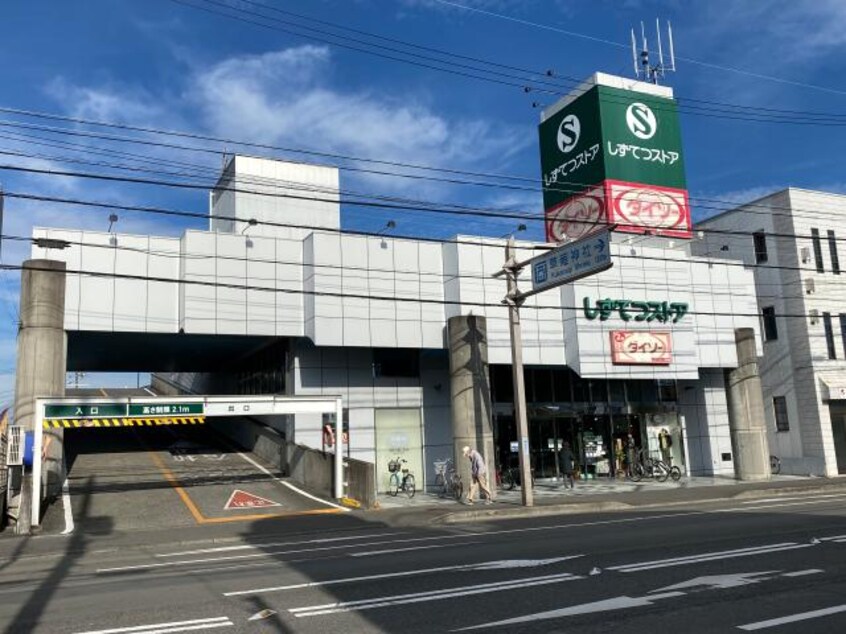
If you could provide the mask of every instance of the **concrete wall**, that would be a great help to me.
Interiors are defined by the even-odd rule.
[[[753,231],[762,231],[772,234],[767,236],[768,261],[754,268],[759,310],[771,305],[777,314],[778,339],[763,343],[763,357],[759,360],[770,451],[782,459],[782,473],[832,475],[837,473],[829,409],[823,401],[824,391],[823,381],[834,387],[846,387],[846,344],[840,335],[839,315],[846,312],[843,308],[844,284],[846,280],[846,213],[846,196],[790,188],[753,202],[700,224],[706,230],[738,233],[707,233],[698,245],[698,251],[708,256],[739,258],[754,265]],[[790,430],[777,432],[773,404],[775,396],[786,397]],[[829,360],[822,317],[823,312],[831,312],[837,359]],[[827,230],[834,230],[843,274],[833,273]],[[824,272],[817,272],[811,235],[812,227],[820,232]],[[806,316],[814,309],[820,316],[816,323]]]
[[[685,419],[691,475],[700,476],[713,475],[734,477],[733,453],[729,425],[729,416],[724,375],[721,369],[702,370],[699,381],[680,381],[678,385],[678,411]],[[724,454],[728,454],[731,460],[723,460]]]

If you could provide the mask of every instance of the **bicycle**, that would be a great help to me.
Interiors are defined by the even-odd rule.
[[[403,468],[401,464],[407,464],[406,460],[399,457],[388,462],[388,469],[391,474],[389,481],[388,493],[395,497],[401,491],[405,492],[409,498],[413,497],[416,491],[415,484],[415,478],[410,472],[408,468]],[[403,475],[400,479],[400,471]]]
[[[781,470],[781,463],[780,458],[774,455],[769,455],[770,463],[771,475],[778,475]]]
[[[504,469],[497,469],[496,475],[497,485],[501,488],[508,490],[513,490],[516,486],[520,484],[520,471],[519,467],[507,467]],[[535,471],[533,467],[531,470],[531,478],[532,486],[535,486]]]
[[[453,460],[447,458],[447,460],[435,463],[436,471],[435,485],[437,489],[440,498],[452,497],[456,500],[460,500],[463,494],[463,486],[460,475],[455,468]]]
[[[653,478],[660,482],[665,482],[669,477],[674,481],[680,480],[681,476],[680,468],[676,466],[671,467],[662,460],[656,460],[650,457],[645,457],[641,449],[636,460],[627,470],[626,477],[634,482],[640,482],[644,477]]]

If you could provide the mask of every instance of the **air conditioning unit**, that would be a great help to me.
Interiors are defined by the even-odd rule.
[[[807,294],[813,294],[815,291],[815,282],[813,278],[808,278],[805,283],[806,293]]]
[[[20,426],[9,426],[7,429],[7,447],[6,466],[21,466],[23,462],[24,438],[24,428]]]
[[[800,254],[802,263],[808,263],[810,260],[810,249],[807,247],[802,247],[800,251]]]

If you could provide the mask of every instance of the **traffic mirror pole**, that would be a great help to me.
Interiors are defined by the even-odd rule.
[[[526,408],[525,387],[522,354],[522,340],[520,316],[520,307],[524,300],[517,289],[517,277],[523,264],[516,261],[514,238],[510,237],[506,245],[506,256],[503,268],[507,281],[507,293],[504,303],[508,304],[512,360],[513,382],[513,396],[515,415],[517,426],[522,505],[529,507],[533,506],[533,495],[529,449],[529,439]]]

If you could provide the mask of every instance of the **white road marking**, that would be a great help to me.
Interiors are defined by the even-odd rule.
[[[750,631],[765,629],[791,623],[818,618],[844,612],[846,612],[846,604],[823,609],[811,611],[749,624],[738,626],[738,629]]]
[[[306,492],[296,487],[288,482],[275,477],[271,472],[242,452],[238,452],[238,455],[264,473],[276,482],[283,485],[302,496],[330,507],[338,509],[348,513],[351,509],[325,500]]]
[[[350,557],[366,557],[403,552],[432,549],[453,547],[479,543],[479,540],[465,542],[446,544],[434,544],[401,548],[394,548],[371,551],[358,552],[354,553],[350,553]]]
[[[824,537],[819,538],[821,542],[822,541],[833,541],[842,540],[846,539],[846,534],[842,535],[840,535]]]
[[[383,607],[434,601],[478,594],[488,593],[577,580],[585,578],[566,573],[533,578],[507,581],[469,586],[447,588],[440,590],[381,597],[371,599],[310,606],[289,609],[290,613],[299,618],[324,615],[342,612],[358,611]]]
[[[648,606],[661,599],[683,596],[685,592],[668,592],[663,594],[641,597],[634,597],[622,596],[533,614],[461,628],[452,631],[465,631],[526,623],[534,621],[543,620],[601,612],[612,611]]]
[[[654,593],[661,593],[670,591],[687,590],[698,588],[711,590],[731,588],[754,584],[774,578],[771,576],[765,576],[777,574],[781,571],[767,571],[704,576],[650,591],[650,596]]]
[[[232,626],[235,624],[227,617],[212,617],[214,618],[198,619],[183,621],[159,623],[145,625],[99,630],[91,630],[77,633],[80,634],[152,634],[168,632],[176,632],[196,630],[204,628],[212,628]]]
[[[259,550],[265,548],[269,548],[309,544],[316,544],[367,539],[371,539],[377,537],[396,536],[404,534],[403,532],[392,532],[388,533],[377,533],[366,535],[351,536],[347,537],[325,538],[307,540],[290,542],[277,542],[262,544],[254,544],[198,549],[168,553],[154,554],[158,558],[166,558],[190,555],[216,553],[217,552],[229,552],[243,550]]]
[[[734,509],[726,509],[718,511],[723,513],[730,512],[744,512],[761,509],[779,508],[786,507],[809,505],[818,505],[833,502],[831,499],[815,499],[808,501],[794,502],[790,502],[778,504],[767,504],[756,506],[751,506]]]
[[[676,558],[608,567],[608,569],[624,573],[637,572],[661,568],[735,558],[813,547],[813,544],[798,544],[790,542],[766,546],[714,552]]]
[[[748,505],[752,505],[761,503],[782,502],[797,500],[808,500],[808,496],[782,496],[780,497],[765,498],[745,501],[741,504]],[[846,493],[842,493],[840,494],[825,494],[813,496],[813,499],[836,498],[846,497]]]
[[[804,570],[791,572],[781,574],[784,577],[798,577],[816,574],[822,573],[825,571],[821,569],[808,569]]]
[[[360,544],[345,544],[312,548],[308,548],[273,551],[267,551],[238,555],[197,559],[172,561],[97,569],[96,573],[108,573],[151,569],[217,562],[232,561],[289,554],[321,552],[358,547],[362,547],[431,540],[435,538],[414,538],[412,539],[384,540]],[[462,535],[453,537],[468,540],[473,535]]]
[[[349,577],[318,582],[308,582],[223,593],[223,596],[238,596],[309,588],[364,581],[368,581],[452,571],[490,570],[520,567],[520,568],[552,565],[567,560],[583,557],[585,555],[573,555],[562,557],[538,560],[508,560],[487,562],[478,564],[457,565],[424,569],[411,570],[355,577]]]
[[[68,478],[66,474],[62,487],[62,501],[64,513],[65,527],[61,534],[64,535],[71,534],[74,529],[74,522],[69,491]]]

